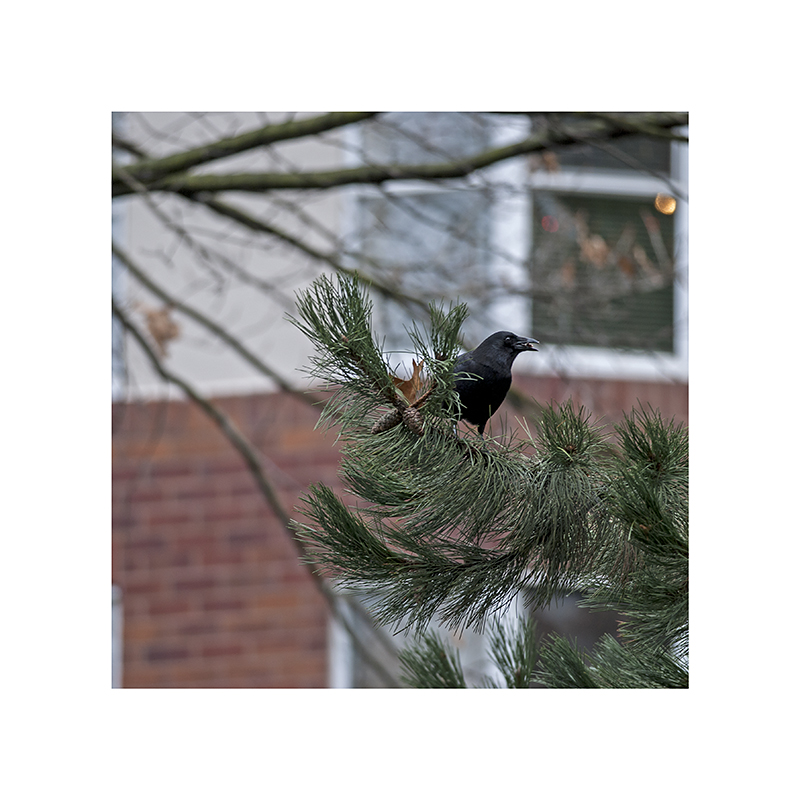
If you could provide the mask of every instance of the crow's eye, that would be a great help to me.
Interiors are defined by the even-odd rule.
[[[506,345],[512,343],[513,337],[509,336],[506,336],[504,341]]]

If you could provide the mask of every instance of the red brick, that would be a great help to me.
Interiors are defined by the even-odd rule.
[[[208,657],[231,656],[239,655],[245,650],[241,644],[229,644],[227,645],[210,645],[202,648],[201,653],[203,657]]]
[[[206,621],[198,621],[185,624],[180,626],[176,629],[178,634],[191,637],[201,635],[216,634],[219,630],[219,626],[215,622],[211,621],[206,618]]]
[[[244,599],[217,599],[215,600],[208,600],[203,603],[203,609],[206,611],[225,611],[242,609],[245,605]]]
[[[154,508],[148,516],[148,523],[153,526],[173,526],[191,522],[191,516],[188,510],[173,510],[171,511]]]
[[[175,546],[185,550],[194,551],[204,549],[212,546],[219,540],[219,536],[211,532],[199,529],[197,526],[191,526],[186,533],[177,535],[174,540]]]
[[[207,566],[218,565],[236,565],[244,563],[245,559],[244,553],[240,552],[230,552],[213,550],[204,552],[200,558],[202,564]]]
[[[155,646],[148,648],[146,657],[148,661],[180,660],[188,658],[189,652],[187,647],[181,646]]]
[[[162,535],[138,538],[131,536],[124,546],[129,550],[136,550],[141,551],[146,550],[150,551],[159,550],[163,550],[166,546],[166,542]]]
[[[244,547],[261,544],[265,543],[268,539],[268,534],[263,528],[258,530],[233,532],[228,536],[228,540],[232,547]]]
[[[209,589],[218,585],[218,581],[213,576],[204,576],[191,579],[186,578],[175,581],[174,586],[178,592],[191,591],[200,591]]]
[[[126,579],[122,587],[123,591],[123,598],[127,598],[133,595],[140,594],[151,594],[157,592],[163,586],[161,582],[148,575],[148,577],[139,580],[130,577]]]
[[[150,465],[149,473],[152,477],[157,478],[183,476],[189,476],[193,474],[193,469],[189,464],[178,462],[163,462],[159,463],[154,463]]]
[[[157,615],[178,614],[187,612],[190,607],[188,601],[180,599],[161,599],[151,601],[149,605],[149,613],[152,615]]]
[[[233,521],[238,520],[248,515],[245,509],[232,505],[208,505],[203,510],[203,519],[208,522],[223,521]]]

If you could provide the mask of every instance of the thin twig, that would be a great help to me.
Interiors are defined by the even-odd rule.
[[[144,286],[168,305],[197,322],[227,344],[244,359],[258,370],[271,379],[284,391],[297,396],[308,404],[315,405],[319,402],[319,398],[313,397],[291,385],[236,338],[216,323],[197,310],[187,305],[170,294],[158,285],[137,266],[129,255],[116,244],[112,242],[112,252],[125,266],[132,275]]]
[[[210,193],[200,193],[196,195],[188,195],[187,199],[203,205],[221,215],[232,219],[251,230],[279,239],[318,261],[328,264],[341,274],[362,279],[373,289],[385,296],[405,305],[427,308],[427,304],[416,297],[404,293],[383,283],[372,275],[362,275],[356,271],[345,266],[333,256],[316,249],[290,233],[255,217],[242,209],[227,202],[223,202]],[[359,257],[365,262],[370,260]],[[374,261],[370,264],[377,266]]]

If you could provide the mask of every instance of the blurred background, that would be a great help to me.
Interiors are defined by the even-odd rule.
[[[409,369],[407,326],[427,319],[427,302],[461,300],[470,306],[464,337],[468,349],[499,328],[539,339],[541,352],[516,359],[514,392],[491,422],[495,430],[537,420],[537,404],[572,399],[610,427],[640,402],[660,409],[665,418],[688,423],[688,114],[675,112],[620,113],[452,112],[157,113],[119,112],[112,115],[112,400],[113,404],[112,685],[119,687],[370,687],[398,685],[396,650],[405,640],[374,627],[358,598],[334,594],[304,567],[287,526],[298,498],[312,481],[341,489],[335,433],[315,429],[323,394],[303,377],[313,347],[285,318],[294,312],[295,294],[322,273],[358,274],[370,280],[376,332],[398,374]],[[536,614],[540,632],[559,631],[588,647],[605,631],[616,631],[614,615],[584,613],[572,597]],[[484,637],[468,630],[453,640],[475,683],[488,669]],[[527,613],[521,600],[512,613]]]

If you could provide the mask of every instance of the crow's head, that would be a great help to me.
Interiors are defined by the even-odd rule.
[[[519,353],[526,351],[535,351],[534,344],[539,344],[537,340],[520,336],[508,331],[499,331],[486,338],[473,352],[473,357],[482,363],[505,365],[509,367]]]
[[[522,337],[507,331],[501,331],[494,334],[491,338],[497,337],[502,340],[502,347],[518,353],[526,350],[533,351],[538,351],[532,344],[539,344],[538,340],[531,338]]]

